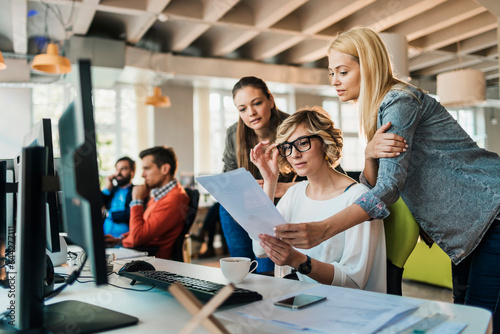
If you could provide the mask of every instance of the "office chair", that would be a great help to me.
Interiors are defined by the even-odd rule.
[[[400,197],[397,202],[389,206],[390,215],[384,219],[384,225],[386,241],[387,269],[387,294],[402,295],[402,277],[405,263],[416,245],[419,235],[419,227],[415,219],[402,199]]]
[[[198,210],[199,197],[200,195],[198,189],[185,188],[186,192],[190,198],[189,205],[188,203],[189,208],[186,215],[185,219],[185,223],[180,235],[175,241],[173,250],[172,255],[172,260],[190,263],[191,261],[191,248],[189,244],[190,241],[189,236],[189,232],[194,221]]]

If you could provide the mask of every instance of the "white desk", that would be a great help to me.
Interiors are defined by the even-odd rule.
[[[68,300],[78,300],[131,315],[139,318],[139,324],[109,333],[176,333],[191,319],[191,315],[183,308],[171,294],[164,290],[156,289],[145,292],[128,291],[110,286],[106,286],[97,288],[90,283],[75,283],[53,299],[53,302]],[[491,314],[483,309],[450,304],[442,302],[425,301],[417,312],[423,315],[439,312],[455,316],[456,321],[463,322],[468,324],[463,334],[491,333]],[[312,287],[315,283],[304,283],[254,274],[250,274],[239,286],[257,291],[265,298],[278,296]],[[159,270],[166,270],[190,276],[226,284],[226,280],[219,269],[210,267],[157,259],[151,259],[151,263]],[[130,280],[113,274],[109,277],[111,283],[130,288]],[[6,310],[10,301],[7,295],[8,290],[2,289],[0,293],[0,310]],[[224,323],[231,333],[242,333],[246,324]],[[262,328],[246,328],[244,333],[268,333]],[[403,298],[396,296],[380,294],[380,298]],[[149,286],[137,284],[132,288],[145,289]],[[200,327],[194,333],[205,333],[204,328]],[[115,267],[115,272],[122,266],[118,263]],[[126,263],[125,259],[117,262]]]

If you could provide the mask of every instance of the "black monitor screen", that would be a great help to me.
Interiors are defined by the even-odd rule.
[[[92,100],[90,62],[81,61],[78,67],[79,77],[76,87],[79,97],[69,105],[59,120],[59,132],[61,156],[59,168],[63,198],[63,213],[65,230],[71,242],[82,247],[86,252],[97,284],[107,284],[104,237],[102,225],[103,221],[101,211],[101,200],[98,171],[95,128]]]
[[[51,119],[43,119],[35,124],[23,138],[23,147],[45,147],[47,156],[46,159],[46,164],[47,175],[53,176],[55,175],[53,151],[52,132]],[[47,207],[46,211],[47,215],[47,249],[51,252],[59,252],[60,250],[59,234],[60,218],[58,205],[57,192],[55,191],[46,192],[46,199]]]

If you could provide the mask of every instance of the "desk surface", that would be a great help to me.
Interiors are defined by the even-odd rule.
[[[183,308],[171,294],[164,290],[156,289],[147,292],[131,291],[117,288],[110,285],[98,288],[88,283],[76,283],[72,286],[68,287],[58,296],[54,298],[53,302],[68,300],[78,300],[134,316],[139,318],[139,324],[119,330],[120,333],[156,333],[160,328],[162,333],[177,333],[191,319],[191,315]],[[454,315],[457,321],[469,324],[463,332],[464,334],[491,333],[491,313],[478,308],[433,301],[425,301],[417,312],[426,315],[437,312]],[[265,298],[280,296],[292,292],[306,289],[316,285],[312,283],[306,283],[253,274],[249,274],[245,281],[237,286],[257,291]],[[219,269],[210,267],[158,259],[153,258],[149,261],[159,270],[164,270],[221,283],[226,284],[226,280]],[[130,280],[113,274],[109,278],[110,283],[130,288]],[[0,310],[5,310],[10,302],[7,294],[8,290],[2,289],[0,293]],[[232,333],[242,332],[242,324],[226,323],[226,327]],[[263,328],[247,328],[244,333],[267,333]],[[115,271],[117,271],[126,260],[120,260],[115,265]],[[380,294],[380,298],[403,298],[396,296]],[[135,289],[147,289],[147,285],[135,285]],[[205,333],[204,329],[200,327],[194,333]]]

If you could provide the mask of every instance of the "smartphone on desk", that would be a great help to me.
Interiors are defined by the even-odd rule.
[[[285,307],[293,309],[300,309],[314,304],[322,301],[326,300],[326,297],[307,294],[299,294],[299,295],[280,300],[276,301],[274,304],[277,306]]]

